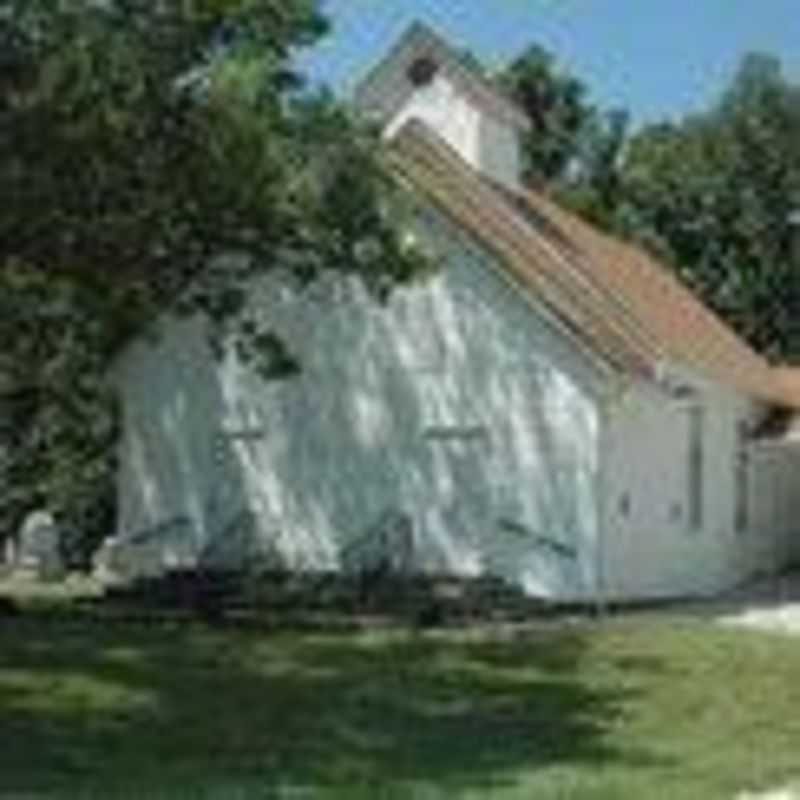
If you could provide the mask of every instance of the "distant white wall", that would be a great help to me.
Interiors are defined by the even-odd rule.
[[[199,322],[167,322],[157,345],[140,339],[121,362],[118,372],[124,403],[124,438],[121,446],[119,538],[130,543],[128,557],[148,571],[189,559],[245,507],[256,515],[258,542],[289,568],[346,568],[342,552],[392,512],[406,515],[413,529],[415,568],[431,572],[503,575],[535,595],[590,598],[594,595],[597,534],[597,394],[602,381],[593,362],[514,289],[488,256],[443,219],[429,213],[421,224],[424,236],[445,256],[446,267],[423,282],[396,291],[385,309],[367,298],[358,283],[332,279],[301,292],[275,273],[253,285],[251,309],[292,345],[303,368],[296,379],[265,382],[231,352],[218,365],[210,358]],[[148,538],[147,532],[175,518],[189,520]]]
[[[407,122],[412,119],[421,120],[457,151],[466,162],[487,176],[511,188],[519,188],[521,173],[519,136],[514,126],[495,117],[484,110],[444,72],[439,72],[430,84],[416,90],[385,127],[385,135],[390,138]]]

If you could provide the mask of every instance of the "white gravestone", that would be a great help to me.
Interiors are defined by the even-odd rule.
[[[17,558],[17,566],[24,571],[28,571],[43,579],[54,579],[60,577],[64,571],[60,553],[59,540],[59,531],[52,513],[41,508],[28,514],[22,524],[19,537],[19,548]]]

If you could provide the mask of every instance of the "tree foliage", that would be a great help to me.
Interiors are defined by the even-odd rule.
[[[603,110],[591,102],[585,84],[574,75],[558,65],[554,55],[539,45],[531,45],[496,76],[497,84],[523,109],[531,124],[531,130],[523,137],[524,180],[531,185],[546,187],[557,194],[564,202],[602,226],[613,226],[613,212],[619,195],[619,163],[628,132],[629,117],[626,111],[619,109]]]
[[[557,67],[554,56],[538,46],[531,46],[499,76],[500,83],[525,110],[533,127],[523,143],[527,182],[546,189],[599,226],[639,242],[672,264],[682,279],[758,350],[773,358],[800,362],[800,246],[788,220],[800,207],[800,88],[785,80],[778,60],[763,54],[748,54],[722,97],[707,111],[676,121],[650,124],[631,135],[627,112],[603,110],[592,104],[581,80]]]
[[[301,77],[292,70],[292,54],[323,36],[328,26],[315,0],[0,0],[0,184],[5,201],[0,212],[0,375],[7,432],[3,498],[6,527],[15,523],[35,492],[68,515],[108,492],[112,466],[108,454],[116,427],[104,376],[114,354],[132,333],[167,306],[205,314],[218,330],[264,346],[261,353],[287,355],[268,332],[236,325],[246,297],[243,284],[255,274],[281,264],[309,282],[325,269],[357,273],[378,296],[414,273],[420,262],[399,237],[392,183],[379,164],[374,136],[360,128],[328,94],[304,92]],[[213,267],[225,253],[237,255],[222,268]]]
[[[531,129],[525,136],[523,147],[525,159],[525,179],[532,183],[552,182],[562,177],[572,161],[578,157],[581,150],[582,137],[594,113],[586,98],[586,88],[582,82],[572,75],[558,68],[553,55],[541,46],[531,45],[497,76],[498,83],[520,107],[530,119]]]
[[[791,214],[800,204],[800,90],[784,80],[778,60],[762,55],[746,56],[732,84],[712,110],[675,123],[647,126],[631,139],[621,170],[616,218],[619,229],[646,242],[666,256],[689,285],[759,350],[776,359],[800,359],[800,268],[792,248]]]

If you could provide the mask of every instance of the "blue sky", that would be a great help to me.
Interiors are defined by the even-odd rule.
[[[787,76],[800,81],[800,0],[327,0],[325,7],[335,26],[332,35],[301,60],[313,76],[344,92],[374,63],[415,17],[427,22],[457,45],[468,47],[490,65],[500,65],[535,40],[554,52],[562,64],[579,76],[589,86],[591,97],[603,107],[621,106],[630,110],[638,123],[700,110],[719,93],[730,78],[743,52],[761,50],[781,56]]]

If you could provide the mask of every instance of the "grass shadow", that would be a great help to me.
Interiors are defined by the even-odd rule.
[[[288,787],[347,796],[374,796],[375,788],[425,786],[449,793],[513,785],[519,771],[558,765],[624,763],[645,768],[652,761],[645,751],[615,749],[605,734],[623,715],[627,690],[589,685],[577,672],[584,646],[583,631],[550,628],[520,641],[471,632],[422,635],[399,631],[340,636],[213,629],[199,624],[93,624],[88,620],[46,621],[31,615],[0,621],[0,720],[4,732],[0,758],[0,793],[55,792],[65,796],[119,796],[134,789],[141,796],[223,796],[237,786],[248,796],[277,796]]]

